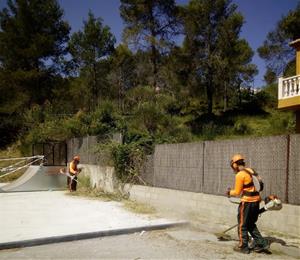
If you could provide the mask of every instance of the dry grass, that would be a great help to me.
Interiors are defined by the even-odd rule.
[[[124,199],[121,195],[110,193],[106,193],[101,190],[97,189],[82,187],[78,187],[80,186],[80,182],[76,191],[77,192],[71,192],[67,193],[68,195],[73,196],[84,197],[92,199],[98,199],[102,201],[121,201]]]
[[[121,201],[127,198],[124,198],[126,197],[120,194],[112,193],[107,193],[99,189],[94,188],[90,187],[90,178],[85,176],[80,176],[79,174],[78,179],[77,189],[76,192],[72,192],[67,194],[71,196],[76,196],[85,197],[93,199],[98,199],[104,201]]]
[[[128,199],[128,196],[120,193],[107,193],[99,189],[93,188],[90,187],[90,181],[89,177],[83,176],[79,176],[78,179],[79,182],[77,186],[78,187],[76,192],[68,192],[67,194],[71,196],[85,197],[88,198],[93,199],[97,199],[103,201],[115,201],[122,202],[124,208],[129,211],[139,214],[153,214],[155,213],[155,209],[145,204],[140,203]]]
[[[1,178],[0,179],[0,183],[3,183],[12,182],[20,177],[26,170],[27,169],[22,169],[14,173],[8,175]]]
[[[155,214],[156,212],[154,208],[148,205],[134,201],[130,200],[124,200],[123,203],[123,207],[128,210],[135,213],[140,214]]]
[[[17,146],[13,146],[11,147],[10,147],[5,150],[0,150],[0,158],[13,158],[22,157],[21,153],[20,152],[17,148]],[[0,182],[4,183],[7,182],[11,182],[19,178],[26,170],[26,167],[25,169],[21,169],[16,172],[6,176],[0,178]],[[0,161],[0,168],[9,166],[17,162],[18,161],[12,160],[8,160],[10,161]],[[1,175],[7,173],[5,172],[1,173],[0,174]],[[22,165],[17,165],[20,166]]]

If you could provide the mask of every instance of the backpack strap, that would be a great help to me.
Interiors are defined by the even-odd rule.
[[[248,197],[255,196],[259,195],[259,192],[256,191],[252,192],[247,191],[243,191],[242,195],[245,196],[250,196]]]
[[[252,173],[248,170],[245,168],[242,170],[249,174],[252,180],[250,183],[246,184],[243,185],[243,188],[246,188],[255,187],[253,182],[252,175],[254,173]],[[246,196],[255,196],[259,195],[259,192],[257,191],[252,192],[248,191],[243,191],[243,195]]]
[[[247,184],[245,184],[244,183],[243,188],[247,188],[255,186],[254,185],[252,177],[252,173],[245,168],[242,170],[245,171],[249,176],[250,174],[251,180],[251,182]]]
[[[250,183],[246,184],[243,185],[243,188],[248,188],[254,186],[254,184],[252,180]]]

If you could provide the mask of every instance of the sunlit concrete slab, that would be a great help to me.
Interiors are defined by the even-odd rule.
[[[76,197],[67,196],[64,191],[49,191],[47,192],[5,193],[0,193],[0,203],[1,207],[0,222],[0,249],[34,245],[46,243],[50,243],[102,236],[113,235],[136,232],[144,230],[159,229],[179,224],[186,224],[181,221],[176,221],[133,213],[128,211],[122,207],[122,203],[118,202],[107,202]]]

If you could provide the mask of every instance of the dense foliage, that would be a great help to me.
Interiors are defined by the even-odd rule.
[[[272,73],[276,75],[285,75],[289,76],[294,75],[295,69],[295,56],[294,49],[289,46],[290,42],[300,38],[300,3],[299,3],[295,10],[292,10],[277,23],[276,27],[273,31],[269,32],[262,46],[258,48],[258,52],[261,57],[266,60],[268,70],[266,76],[270,75]],[[274,80],[274,76],[272,79]]]
[[[4,148],[18,140],[24,145],[52,141],[62,141],[72,137],[95,135],[104,140],[116,132],[122,132],[124,144],[109,144],[112,158],[121,178],[139,170],[141,160],[152,151],[155,143],[185,142],[203,139],[228,138],[252,135],[264,135],[290,133],[294,131],[295,120],[292,113],[277,111],[277,84],[272,84],[279,70],[291,73],[293,66],[292,49],[287,43],[299,36],[300,6],[280,19],[275,30],[269,33],[258,53],[267,60],[266,87],[256,93],[250,86],[258,68],[250,62],[254,53],[246,40],[239,36],[245,20],[231,0],[192,0],[186,5],[177,5],[175,0],[121,0],[120,14],[124,22],[123,42],[118,45],[110,29],[101,18],[90,12],[80,31],[70,34],[70,25],[63,18],[64,13],[57,0],[7,0],[7,7],[0,11],[0,147]]]

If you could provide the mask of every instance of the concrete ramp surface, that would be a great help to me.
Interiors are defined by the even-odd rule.
[[[8,184],[1,187],[0,192],[12,192],[33,191],[59,190],[66,188],[66,181],[67,177],[65,175],[59,174],[59,167],[32,166],[30,165],[23,175],[19,178],[11,183]]]

